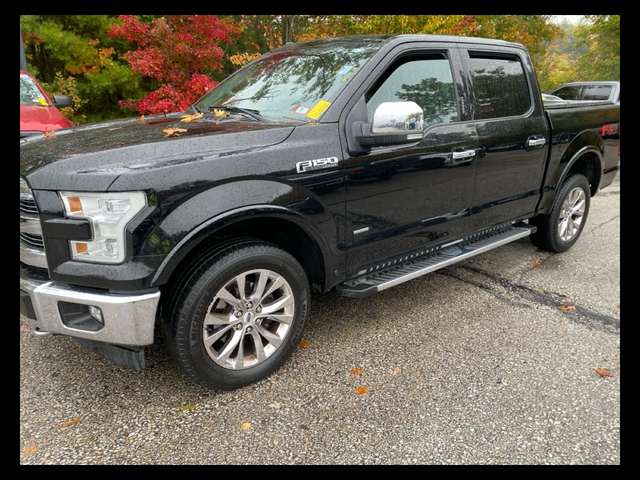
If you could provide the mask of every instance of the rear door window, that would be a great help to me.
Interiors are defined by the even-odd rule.
[[[473,82],[473,89],[475,96],[474,120],[489,119],[524,115],[532,107],[529,87],[523,67],[518,57],[493,57],[480,54],[474,54],[470,52],[470,71]]]

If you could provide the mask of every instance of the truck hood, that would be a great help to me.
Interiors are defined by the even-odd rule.
[[[103,191],[119,177],[131,173],[139,175],[142,171],[167,167],[263,148],[283,142],[291,133],[296,124],[292,122],[261,122],[247,119],[239,115],[226,117],[203,116],[195,119],[183,113],[176,113],[145,118],[118,120],[68,128],[44,136],[28,137],[20,141],[20,174],[26,176],[32,189]]]

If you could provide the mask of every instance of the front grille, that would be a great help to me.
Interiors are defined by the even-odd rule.
[[[37,235],[26,233],[20,232],[20,238],[21,242],[33,249],[40,249],[44,251],[44,246],[43,239],[41,235]]]
[[[47,264],[38,209],[32,193],[24,178],[20,177],[20,258],[22,262],[35,267],[46,268]]]
[[[44,282],[49,280],[48,271],[47,269],[36,267],[34,267],[21,263],[20,266],[21,277],[29,278],[33,280],[40,281]]]
[[[30,193],[28,194],[22,194],[21,190],[20,203],[20,211],[24,213],[34,215],[38,215],[37,207],[35,201]]]

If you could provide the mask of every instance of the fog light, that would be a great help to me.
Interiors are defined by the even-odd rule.
[[[93,306],[89,306],[91,318],[92,317],[93,318],[101,324],[104,325],[104,321],[103,319],[102,312],[99,307]]]
[[[98,331],[104,327],[104,320],[102,312],[100,308],[96,306],[85,305],[66,302],[59,302],[58,305],[63,324],[68,327],[74,329],[93,332]]]

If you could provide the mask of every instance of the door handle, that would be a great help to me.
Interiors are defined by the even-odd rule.
[[[472,149],[457,151],[452,152],[452,163],[457,165],[470,162],[472,161],[476,154],[476,150]]]
[[[546,139],[542,136],[532,136],[527,139],[527,142],[526,147],[529,148],[538,148],[544,146],[546,143]]]
[[[460,160],[469,158],[474,157],[476,153],[475,150],[471,149],[472,150],[456,151],[452,152],[452,156],[453,160]]]

